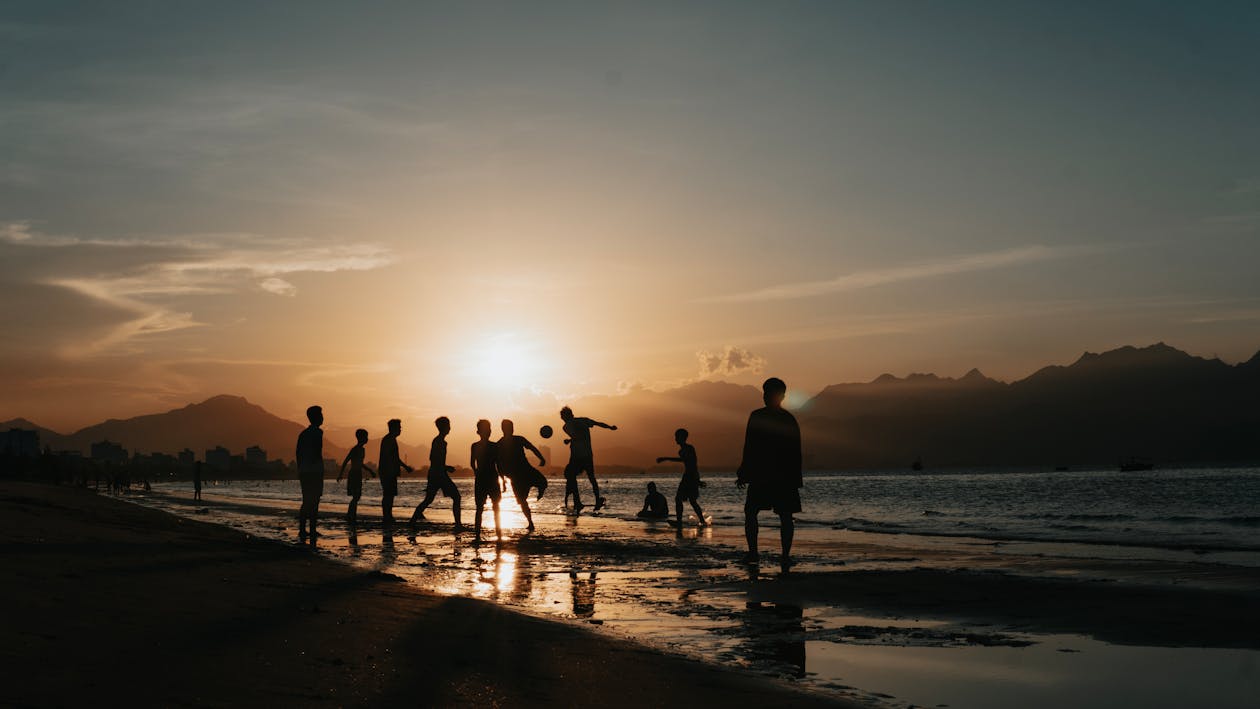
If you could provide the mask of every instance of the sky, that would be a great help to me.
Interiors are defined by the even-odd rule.
[[[1159,341],[1234,363],[1260,350],[1260,5],[1255,3],[897,2],[650,3],[2,2],[0,16],[0,419],[21,416],[59,430],[179,406],[220,393],[240,394],[289,419],[321,402],[331,423],[413,416],[497,417],[587,395],[719,379],[751,384],[777,374],[798,394],[891,372],[959,376],[973,367],[1007,381],[1094,350]]]

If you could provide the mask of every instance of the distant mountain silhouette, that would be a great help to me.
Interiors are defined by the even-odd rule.
[[[106,439],[119,443],[129,451],[175,453],[185,448],[193,450],[200,461],[206,449],[221,445],[239,456],[248,446],[259,445],[266,451],[269,459],[292,460],[296,438],[305,425],[278,417],[238,396],[220,395],[201,402],[163,413],[146,415],[125,419],[112,419],[80,430],[63,438],[62,447],[87,453],[92,443]],[[343,456],[345,450],[325,438],[325,457]]]
[[[0,423],[0,433],[12,429],[35,430],[39,435],[41,449],[47,447],[57,450],[66,450],[66,436],[60,433],[38,425],[25,418],[16,418]]]

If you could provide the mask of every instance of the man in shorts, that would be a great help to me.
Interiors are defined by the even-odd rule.
[[[563,429],[567,436],[570,447],[570,460],[564,471],[566,482],[566,493],[572,491],[575,509],[580,510],[583,506],[578,495],[576,482],[579,475],[585,472],[592,486],[595,499],[595,511],[599,510],[606,505],[606,500],[599,492],[599,486],[594,472],[593,453],[591,438],[591,430],[594,426],[616,431],[618,427],[584,417],[576,417],[570,407],[564,406],[559,413],[564,422]]]
[[[801,438],[798,424],[794,416],[783,408],[787,385],[779,378],[770,378],[763,383],[763,400],[766,406],[751,412],[747,426],[742,461],[737,472],[737,486],[741,489],[747,488],[745,508],[745,529],[748,551],[744,558],[747,563],[758,563],[758,512],[771,509],[779,516],[781,524],[781,568],[786,572],[792,563],[790,554],[794,530],[793,514],[801,511],[799,488],[803,487]]]
[[[480,542],[483,512],[487,497],[491,501],[494,517],[496,537],[501,540],[500,510],[501,492],[501,476],[498,466],[498,457],[497,444],[489,439],[492,431],[489,420],[478,420],[476,429],[480,440],[473,443],[471,448],[470,465],[474,474],[474,497],[475,501],[474,540]]]
[[[382,491],[382,511],[384,524],[391,525],[394,520],[392,512],[394,501],[398,491],[398,481],[402,468],[411,473],[414,469],[400,459],[397,437],[401,434],[401,423],[399,419],[392,419],[387,422],[388,433],[381,440],[377,469]]]
[[[309,535],[313,542],[318,535],[316,531],[319,504],[323,489],[324,467],[322,452],[323,433],[321,427],[324,420],[321,406],[310,406],[306,413],[310,425],[299,434],[296,446],[295,456],[301,490],[302,501],[299,513],[299,541],[305,541],[308,536],[307,526],[309,521]]]
[[[678,528],[681,533],[681,529],[684,501],[689,502],[695,513],[700,527],[707,526],[706,518],[698,502],[699,490],[704,484],[700,478],[696,450],[688,441],[689,433],[685,428],[676,429],[674,439],[679,446],[678,457],[661,456],[656,459],[656,463],[671,462],[681,462],[685,469],[676,492],[675,501]]]
[[[413,526],[424,517],[423,513],[440,492],[452,501],[452,509],[454,520],[454,531],[457,535],[462,531],[461,516],[461,494],[448,473],[455,471],[453,467],[447,465],[447,444],[446,437],[450,434],[451,425],[448,417],[442,416],[435,420],[435,425],[438,431],[431,444],[425,497],[415,510],[410,521]]]
[[[528,501],[529,490],[533,487],[538,487],[537,500],[541,498],[547,486],[547,479],[527,461],[525,450],[532,451],[537,458],[540,466],[545,466],[545,460],[540,451],[526,438],[514,434],[514,422],[505,418],[501,423],[502,437],[497,443],[499,471],[510,480],[517,500],[528,523],[528,531],[533,532],[535,527]]]

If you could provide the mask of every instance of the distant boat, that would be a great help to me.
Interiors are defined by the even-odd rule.
[[[1119,468],[1121,472],[1148,471],[1154,469],[1154,463],[1148,459],[1133,457],[1128,458],[1130,459],[1120,461]]]
[[[924,467],[921,457],[917,457],[913,463],[911,467],[913,471],[922,471]]]

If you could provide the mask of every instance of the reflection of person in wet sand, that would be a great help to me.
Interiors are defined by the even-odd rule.
[[[439,434],[433,439],[430,450],[430,463],[427,475],[427,483],[425,497],[415,510],[410,521],[414,526],[420,519],[424,519],[424,510],[432,503],[439,491],[451,500],[454,520],[454,530],[457,534],[462,531],[461,516],[461,494],[449,474],[455,470],[446,464],[447,452],[447,443],[446,439],[451,427],[449,419],[443,415],[434,421]]]
[[[638,518],[651,519],[667,519],[669,516],[669,509],[667,499],[659,492],[655,482],[649,482],[647,485],[647,493],[643,507],[637,514]]]
[[[474,474],[474,496],[475,504],[474,527],[474,537],[477,542],[481,540],[483,509],[487,499],[491,501],[494,517],[496,537],[501,539],[500,510],[501,493],[500,480],[501,476],[498,466],[498,455],[497,444],[489,439],[492,431],[490,421],[483,419],[477,422],[478,441],[474,442],[471,447],[470,464]]]
[[[394,501],[398,491],[398,479],[403,468],[410,472],[415,469],[400,460],[397,438],[401,432],[401,423],[399,419],[392,419],[387,422],[388,432],[381,440],[378,462],[378,474],[382,491],[382,508],[383,520],[385,524],[392,524],[394,520],[392,512]]]
[[[300,433],[297,441],[295,455],[302,495],[302,502],[299,514],[299,540],[305,540],[307,536],[307,526],[309,520],[309,533],[312,540],[318,536],[316,529],[319,501],[322,496],[324,471],[322,453],[323,432],[320,427],[324,420],[321,407],[313,405],[307,409],[307,415],[310,425]]]
[[[346,466],[350,466],[347,478],[347,495],[351,498],[348,506],[347,520],[350,525],[356,524],[357,516],[357,506],[362,494],[363,473],[364,469],[371,475],[374,471],[364,463],[365,455],[365,446],[368,440],[368,432],[361,428],[355,431],[356,444],[348,453],[340,467],[337,482],[341,481],[342,477],[347,475]]]
[[[801,440],[799,427],[794,416],[783,408],[787,385],[779,378],[770,378],[763,383],[763,400],[766,406],[751,412],[747,426],[742,461],[737,472],[737,484],[740,489],[747,487],[745,507],[745,529],[748,551],[744,558],[747,563],[758,562],[758,511],[771,509],[779,516],[782,551],[781,566],[785,572],[790,566],[794,527],[792,515],[801,510],[799,490],[803,485]]]
[[[566,406],[561,409],[560,416],[564,422],[563,429],[567,436],[570,447],[570,460],[565,469],[566,486],[568,489],[568,481],[573,480],[572,491],[575,509],[580,510],[583,506],[577,491],[576,482],[578,476],[585,472],[591,484],[595,498],[595,510],[600,510],[606,503],[605,498],[600,495],[594,469],[591,430],[594,426],[616,431],[618,427],[584,417],[575,417],[570,407]]]
[[[800,606],[778,603],[748,602],[742,619],[749,654],[758,659],[768,660],[782,666],[790,675],[798,678],[805,676],[807,659],[803,618],[803,610]]]
[[[597,572],[590,571],[586,579],[579,578],[579,571],[574,570],[569,573],[571,581],[571,592],[573,607],[573,616],[579,618],[591,618],[595,612],[595,599],[597,579]]]
[[[707,522],[703,512],[698,502],[699,488],[705,484],[700,479],[695,448],[688,442],[689,432],[683,428],[678,428],[675,433],[675,440],[679,447],[679,453],[677,457],[660,457],[656,458],[656,463],[671,462],[681,462],[684,466],[684,472],[676,493],[675,501],[677,524],[681,529],[684,501],[689,501],[697,517],[699,526],[706,526]]]
[[[498,455],[499,471],[511,481],[515,496],[528,523],[528,531],[533,532],[535,528],[527,498],[531,487],[538,487],[537,499],[541,499],[547,486],[547,478],[530,464],[526,456],[526,450],[533,452],[541,467],[546,464],[541,452],[525,438],[514,434],[514,422],[505,418],[501,423],[502,437],[496,444]]]

